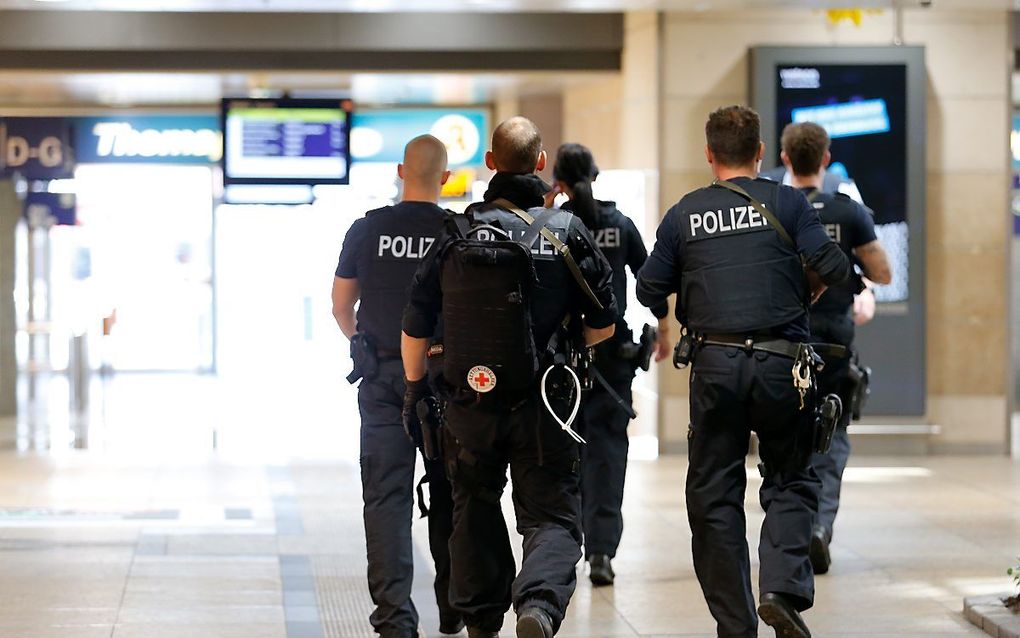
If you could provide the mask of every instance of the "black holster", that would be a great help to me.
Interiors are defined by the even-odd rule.
[[[363,333],[357,333],[350,339],[350,353],[353,363],[353,371],[346,377],[349,384],[354,384],[361,379],[372,381],[378,374],[379,363],[375,345],[370,337]]]
[[[851,387],[850,395],[851,399],[849,409],[852,420],[856,421],[860,420],[862,411],[870,394],[870,382],[872,371],[870,367],[865,366],[861,366],[856,356],[850,364],[847,379]]]
[[[646,323],[642,328],[642,332],[637,343],[633,343],[629,339],[619,347],[619,356],[623,359],[629,361],[634,365],[635,369],[639,368],[647,372],[650,368],[652,355],[653,355],[658,337],[658,332],[656,328]]]
[[[835,431],[839,424],[842,414],[842,402],[836,394],[828,394],[822,401],[816,409],[815,422],[814,451],[820,454],[828,454]]]
[[[421,447],[423,456],[430,461],[434,461],[440,459],[442,455],[441,445],[442,405],[436,397],[425,397],[418,403],[416,408],[421,427]]]

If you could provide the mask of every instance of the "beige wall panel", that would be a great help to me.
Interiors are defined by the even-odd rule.
[[[947,395],[932,396],[929,401],[929,412],[932,422],[942,426],[942,433],[935,441],[936,451],[941,446],[944,452],[1004,452],[1006,448],[1006,430],[1001,426],[1007,415],[1007,407],[1005,397],[1001,395],[971,396]]]
[[[709,170],[703,150],[705,143],[705,124],[710,113],[720,107],[746,102],[746,96],[739,94],[717,95],[692,98],[668,98],[664,101],[663,142],[663,170],[690,172],[694,171]]]
[[[685,12],[668,14],[665,29],[665,90],[667,95],[745,95],[747,90],[748,58],[746,48],[761,45],[837,45],[890,44],[894,33],[891,13],[887,11],[879,15],[867,15],[860,28],[846,22],[831,26],[824,12],[797,10],[753,10],[748,11]]]
[[[1009,142],[1008,127],[1011,107],[1006,98],[963,98],[941,99],[937,97],[928,100],[928,171],[943,173],[957,172],[1007,175],[1007,162]]]
[[[926,63],[929,75],[929,90],[941,98],[962,97],[973,99],[979,97],[993,97],[1007,100],[1010,90],[1003,58],[1012,54],[999,46],[989,46],[989,43],[1006,43],[1009,39],[1009,21],[995,18],[995,12],[986,17],[984,12],[974,12],[983,19],[976,20],[945,21],[946,15],[943,20],[918,23],[912,18],[905,23],[904,38],[908,44],[924,44],[926,48]]]
[[[667,210],[674,205],[685,195],[693,190],[706,186],[711,183],[713,177],[706,162],[703,170],[697,170],[689,172],[665,172],[660,189],[662,205],[660,215],[664,215]]]
[[[927,243],[933,246],[958,247],[976,245],[1003,247],[1002,238],[1011,234],[1011,216],[1003,201],[1003,191],[1008,182],[1009,177],[1001,173],[928,173]],[[937,286],[938,282],[933,279],[932,283]]]

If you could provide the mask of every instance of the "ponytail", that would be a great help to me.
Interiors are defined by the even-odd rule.
[[[569,185],[573,193],[571,200],[571,209],[589,228],[593,228],[596,224],[599,214],[599,207],[593,196],[591,184],[598,174],[598,170],[591,152],[588,148],[579,144],[570,143],[561,145],[558,150],[553,173],[555,179]]]

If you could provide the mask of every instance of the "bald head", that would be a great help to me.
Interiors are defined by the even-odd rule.
[[[493,132],[492,141],[491,160],[494,165],[489,167],[502,172],[522,174],[532,173],[543,168],[544,162],[541,134],[534,122],[522,116],[515,116],[501,123]]]
[[[400,171],[400,175],[403,180],[421,186],[439,186],[444,179],[444,175],[447,169],[447,151],[445,145],[434,136],[425,134],[414,138],[405,146],[403,162]]]

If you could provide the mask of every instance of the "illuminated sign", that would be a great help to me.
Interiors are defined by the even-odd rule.
[[[407,142],[419,135],[430,134],[443,141],[447,148],[450,167],[479,166],[484,163],[484,153],[488,139],[489,116],[487,109],[456,109],[427,108],[423,109],[386,109],[356,112],[353,118],[353,126],[351,134],[351,153],[354,161],[398,163],[402,161],[404,148]]]
[[[75,148],[79,163],[217,163],[222,155],[222,136],[218,119],[213,116],[148,116],[144,117],[124,117],[74,118]]]
[[[65,120],[61,118],[8,118],[0,122],[0,175],[7,175],[16,172],[29,179],[46,180],[70,177],[70,154],[68,150],[68,128]]]
[[[890,120],[885,99],[873,99],[861,101],[798,108],[792,109],[792,118],[794,123],[807,122],[814,122],[826,129],[831,139],[864,135],[886,133],[890,131]]]

